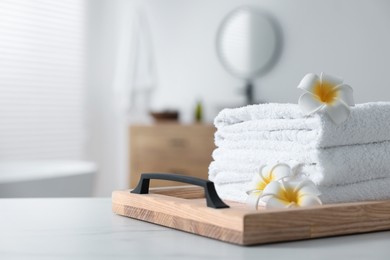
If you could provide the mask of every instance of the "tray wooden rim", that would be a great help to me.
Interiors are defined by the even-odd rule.
[[[263,210],[257,211],[251,210],[239,203],[225,201],[232,208],[224,209],[217,209],[207,208],[204,198],[204,194],[201,188],[193,186],[155,188],[150,190],[150,194],[133,194],[128,190],[121,190],[112,192],[112,210],[116,214],[141,220],[208,237],[240,245],[249,245],[298,240],[377,231],[390,230],[390,200],[331,204],[313,207],[290,209]]]

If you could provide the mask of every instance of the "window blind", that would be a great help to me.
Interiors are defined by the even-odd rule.
[[[82,159],[84,155],[85,131],[85,122],[86,50],[85,46],[86,36],[85,1],[81,0],[56,1],[50,0],[0,0],[0,160],[69,159]]]

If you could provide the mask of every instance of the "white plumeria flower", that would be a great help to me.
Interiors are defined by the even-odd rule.
[[[286,181],[282,180],[280,181],[276,181],[269,183],[263,192],[262,197],[266,199],[266,208],[290,208],[323,205],[319,197],[320,193],[313,182],[309,180],[297,181]]]
[[[249,189],[251,190],[247,191],[248,196],[247,201],[247,205],[251,208],[257,209],[264,189],[266,188],[269,183],[283,179],[288,177],[292,177],[292,170],[288,164],[282,163],[278,163],[273,165],[268,166],[266,165],[261,167],[258,173],[254,177],[250,185]]]
[[[348,85],[344,84],[342,79],[323,73],[322,72],[319,78],[316,74],[311,73],[304,76],[297,88],[307,91],[299,97],[298,104],[305,114],[310,115],[323,109],[335,123],[339,124],[345,121],[348,117],[350,113],[350,106],[354,106],[353,89]]]

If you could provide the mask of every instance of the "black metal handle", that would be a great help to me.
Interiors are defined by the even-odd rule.
[[[210,181],[194,177],[187,176],[175,174],[165,173],[142,173],[140,179],[140,180],[137,186],[131,193],[142,194],[149,194],[149,188],[150,180],[152,179],[167,180],[181,182],[203,187],[204,189],[207,205],[208,207],[217,208],[215,209],[222,208],[229,208],[229,206],[224,203],[219,197],[215,189],[214,183]]]

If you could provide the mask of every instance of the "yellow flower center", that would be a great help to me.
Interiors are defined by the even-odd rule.
[[[338,96],[338,91],[333,84],[332,84],[328,82],[324,81],[321,83],[318,82],[314,88],[314,92],[315,96],[317,99],[319,101],[326,104],[331,104],[335,101],[337,96]]]
[[[264,190],[267,185],[274,180],[273,172],[271,171],[270,171],[267,176],[260,176],[262,177],[262,181],[258,182],[256,188],[258,190],[262,190],[260,191]]]
[[[295,191],[291,188],[282,188],[279,192],[278,196],[279,196],[280,199],[286,203],[286,205],[291,204],[291,203],[299,205],[299,192]]]

